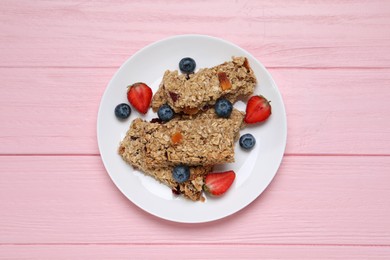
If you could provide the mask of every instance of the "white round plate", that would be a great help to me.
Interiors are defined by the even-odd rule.
[[[139,51],[127,60],[119,69],[110,81],[102,98],[98,114],[97,127],[98,144],[102,159],[106,169],[114,183],[127,198],[139,207],[153,215],[171,221],[187,223],[197,223],[217,220],[232,214],[243,208],[256,199],[267,187],[277,172],[285,150],[287,132],[286,117],[283,101],[276,85],[265,67],[249,53],[243,49],[225,40],[203,35],[180,35],[156,42]],[[255,94],[261,94],[271,101],[272,109],[272,116],[264,123],[251,126],[241,130],[240,134],[251,133],[256,137],[256,146],[250,151],[243,151],[236,142],[235,151],[235,163],[219,166],[213,171],[234,170],[236,174],[236,178],[230,189],[225,194],[218,198],[206,197],[206,202],[193,202],[181,196],[177,196],[172,193],[171,189],[153,179],[134,169],[122,160],[117,151],[120,142],[125,135],[133,118],[140,117],[148,120],[157,117],[150,108],[145,116],[133,109],[130,118],[124,121],[119,121],[114,114],[114,109],[116,105],[123,102],[128,103],[126,95],[128,85],[138,82],[144,82],[152,88],[154,93],[157,89],[165,70],[177,70],[179,61],[184,57],[193,57],[197,64],[197,68],[211,67],[230,60],[232,56],[246,56],[258,80],[255,90]],[[245,103],[239,101],[235,104],[236,108],[245,111]]]

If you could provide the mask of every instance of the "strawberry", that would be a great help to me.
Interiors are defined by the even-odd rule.
[[[128,86],[127,96],[128,100],[133,107],[141,113],[146,114],[150,105],[152,97],[152,92],[151,88],[144,83],[139,82],[132,85]]]
[[[270,103],[267,99],[260,95],[258,96],[252,96],[248,101],[246,109],[246,114],[244,120],[246,123],[251,124],[261,122],[266,120],[271,114],[271,107]]]
[[[207,192],[213,195],[218,196],[224,194],[229,188],[232,184],[235,178],[235,172],[231,170],[231,171],[222,172],[216,173],[209,173],[206,175],[205,182],[203,189]]]

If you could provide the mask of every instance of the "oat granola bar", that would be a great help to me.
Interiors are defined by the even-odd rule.
[[[190,167],[190,179],[180,184],[175,181],[172,176],[172,167],[164,167],[158,168],[148,167],[144,160],[143,153],[145,148],[145,144],[142,139],[146,125],[152,124],[136,118],[132,123],[125,137],[121,143],[118,151],[124,160],[135,168],[144,172],[144,173],[153,177],[162,183],[168,186],[173,190],[179,193],[181,193],[188,198],[194,201],[203,200],[202,191],[204,176],[212,170],[212,166],[198,166]]]
[[[157,125],[151,124],[147,129],[144,136],[145,148],[144,153],[145,163],[154,167],[161,167],[180,164],[191,165],[211,165],[234,162],[234,138],[235,134],[232,127],[233,123],[232,119],[195,119],[191,120],[180,120]],[[179,140],[175,141],[176,135],[179,135]]]
[[[244,128],[245,124],[243,120],[245,115],[244,113],[235,108],[233,108],[232,112],[229,119],[231,119],[234,123],[230,126],[235,134],[234,138],[236,142],[239,137],[239,133],[240,129]],[[185,120],[196,119],[217,119],[218,117],[215,112],[214,108],[210,108],[194,115],[181,114],[179,118],[174,120],[180,120],[187,119]]]
[[[125,137],[121,143],[119,149],[119,153],[125,161],[137,169],[153,177],[177,192],[194,201],[202,200],[202,189],[204,178],[204,176],[212,170],[212,166],[194,166],[190,167],[190,179],[182,184],[178,184],[172,177],[172,166],[162,167],[152,167],[146,164],[143,154],[145,147],[145,140],[142,138],[148,127],[150,131],[159,126],[156,124],[152,124],[138,118],[133,121]],[[217,119],[214,109],[209,109],[195,115],[180,115],[173,119],[172,122],[183,120],[210,119]],[[239,135],[239,131],[243,126],[244,113],[234,108],[230,117],[233,122],[231,126],[235,135],[235,139],[237,139]]]
[[[213,105],[219,97],[223,96],[232,102],[235,102],[239,96],[248,96],[252,94],[257,81],[252,69],[250,67],[248,61],[245,57],[233,57],[232,61],[227,62],[211,68],[200,69],[197,73],[190,75],[188,80],[184,74],[181,74],[177,71],[166,71],[162,81],[158,90],[153,97],[152,102],[152,107],[155,112],[163,104],[168,103],[176,113],[181,112],[188,114],[196,114],[202,107]]]

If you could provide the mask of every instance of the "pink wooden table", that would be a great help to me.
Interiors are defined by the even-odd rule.
[[[390,1],[341,0],[327,1],[151,1],[24,1],[2,0],[0,11],[0,259],[123,259],[146,258],[169,259],[229,258],[284,259],[390,259]],[[269,69],[279,87],[285,102],[288,120],[288,143],[283,163],[274,180],[260,198],[238,213],[220,221],[197,225],[178,224],[158,219],[142,211],[125,198],[111,181],[102,164],[97,145],[96,134],[97,111],[103,91],[116,70],[127,58],[146,45],[169,36],[187,33],[207,34],[231,41],[249,51]]]

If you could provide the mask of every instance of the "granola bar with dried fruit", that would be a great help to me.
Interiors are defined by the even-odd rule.
[[[235,134],[232,127],[234,121],[230,119],[195,119],[191,120],[182,120],[170,122],[163,124],[155,124],[151,123],[145,126],[145,133],[142,137],[145,144],[144,155],[145,163],[152,167],[162,167],[171,166],[179,164],[192,165],[211,165],[234,162],[234,140]]]
[[[253,71],[250,67],[248,61],[245,57],[233,57],[231,61],[209,68],[200,69],[197,73],[189,75],[189,79],[183,74],[181,74],[177,71],[166,71],[158,90],[153,97],[152,102],[152,107],[155,112],[163,104],[167,103],[173,108],[176,113],[181,112],[188,114],[195,114],[200,111],[204,106],[213,106],[219,97],[223,96],[233,103],[240,96],[248,96],[252,94],[257,81]]]
[[[173,167],[162,167],[158,168],[148,167],[144,159],[143,152],[145,148],[145,143],[141,137],[144,135],[146,126],[157,125],[152,123],[146,122],[138,118],[133,121],[125,137],[120,144],[118,152],[124,160],[135,168],[153,177],[157,180],[166,185],[176,192],[181,193],[186,197],[194,201],[203,200],[202,192],[202,188],[204,181],[204,176],[212,170],[212,166],[196,166],[190,167],[190,175],[189,180],[179,184],[172,178],[172,171]]]
[[[212,166],[190,166],[190,177],[188,181],[180,184],[175,181],[172,177],[172,166],[162,167],[150,167],[150,165],[146,164],[143,153],[145,149],[145,139],[142,138],[144,134],[158,127],[158,123],[150,123],[138,118],[133,121],[126,135],[120,144],[119,153],[124,160],[135,168],[153,177],[162,183],[170,187],[173,191],[184,194],[185,197],[195,201],[202,200],[202,188],[204,181],[204,176],[212,170]],[[172,122],[183,120],[210,119],[216,119],[217,117],[215,111],[211,108],[195,115],[180,115],[173,119]],[[243,126],[244,113],[234,108],[230,118],[234,122],[231,126],[235,135],[235,139],[237,139],[239,135],[239,131]]]
[[[234,122],[231,126],[233,130],[234,134],[234,137],[235,141],[238,140],[239,134],[240,129],[244,128],[245,124],[244,121],[245,113],[238,110],[239,109],[233,108],[233,110],[230,116],[230,119]],[[186,120],[195,119],[217,119],[218,117],[216,113],[215,112],[214,108],[210,108],[210,109],[203,110],[203,111],[194,115],[191,115],[183,114],[177,119],[175,120],[183,120],[188,119]]]

